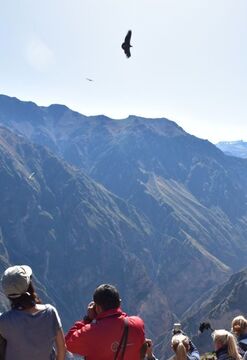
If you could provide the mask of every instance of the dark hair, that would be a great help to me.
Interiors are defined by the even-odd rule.
[[[10,298],[9,296],[9,299],[11,303],[11,308],[20,310],[29,309],[35,306],[35,304],[39,304],[42,302],[41,301],[35,291],[33,285],[31,281],[30,283],[26,293],[17,298]]]
[[[119,294],[117,289],[113,285],[107,284],[103,284],[99,286],[98,286],[95,291],[93,297],[94,302],[98,305],[101,306],[104,311],[111,309],[114,309],[119,307],[121,302]]]

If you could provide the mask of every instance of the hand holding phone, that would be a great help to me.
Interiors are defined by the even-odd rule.
[[[181,333],[183,333],[181,329],[181,324],[179,323],[174,323],[173,328],[173,332],[172,330],[173,335]]]
[[[96,308],[96,303],[95,305],[94,301],[91,301],[88,305],[87,312],[87,316],[88,316],[90,320],[94,320],[95,319],[97,315]]]
[[[153,344],[151,339],[145,339],[145,340],[147,347],[146,354],[146,358],[149,360],[149,359],[153,359],[154,358],[153,351]]]

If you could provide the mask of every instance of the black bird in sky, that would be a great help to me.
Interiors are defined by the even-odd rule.
[[[130,41],[132,33],[132,32],[133,31],[129,30],[126,36],[123,44],[122,45],[122,50],[123,48],[125,55],[126,53],[126,55],[128,59],[131,55],[130,51],[130,47],[132,47],[132,45],[130,45]]]

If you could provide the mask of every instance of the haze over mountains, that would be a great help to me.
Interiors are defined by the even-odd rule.
[[[187,133],[175,123],[165,119],[146,119],[134,116],[118,121],[102,116],[87,117],[73,111],[62,105],[40,106],[2,95],[0,99],[0,172],[0,190],[2,202],[0,213],[1,267],[14,263],[27,263],[32,266],[45,296],[52,298],[61,312],[66,328],[75,319],[81,317],[94,288],[101,282],[112,282],[119,287],[123,301],[123,308],[132,313],[139,312],[146,321],[149,335],[155,338],[171,329],[174,320],[190,316],[198,322],[201,316],[187,311],[195,301],[209,290],[227,280],[231,274],[246,266],[247,254],[246,234],[247,228],[247,160],[228,156],[211,143],[197,138]]]
[[[243,158],[247,158],[247,142],[243,141],[244,140],[241,140],[237,141],[221,141],[215,145],[225,153],[229,155],[238,157]]]

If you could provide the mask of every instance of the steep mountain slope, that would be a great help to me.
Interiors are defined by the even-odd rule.
[[[66,328],[75,319],[81,317],[87,304],[91,298],[93,289],[101,282],[111,282],[118,286],[123,299],[123,307],[132,313],[140,312],[147,321],[148,331],[155,336],[161,329],[162,324],[158,327],[147,310],[151,308],[154,297],[157,307],[151,315],[160,319],[160,308],[163,314],[161,318],[167,325],[173,321],[173,315],[169,309],[165,295],[152,280],[152,256],[150,249],[153,238],[153,231],[149,221],[132,206],[115,196],[81,172],[62,161],[42,147],[29,143],[25,137],[13,133],[1,126],[0,131],[0,196],[1,200],[0,217],[1,260],[3,264],[1,268],[17,263],[27,263],[33,268],[43,299],[52,298],[60,311]]]
[[[245,276],[233,279],[213,294],[206,292],[226,279],[230,273],[246,266],[247,254],[246,234],[247,228],[247,160],[227,156],[209,142],[191,136],[173,122],[165,119],[145,119],[133,116],[121,121],[115,121],[103,116],[87,117],[74,112],[64,106],[55,105],[45,108],[0,95],[0,122],[19,134],[24,135],[33,143],[48,147],[53,154],[27,142],[22,136],[6,135],[5,129],[2,138],[3,155],[0,177],[5,187],[0,186],[0,195],[6,203],[0,211],[0,219],[5,218],[1,239],[4,262],[28,262],[32,264],[47,292],[57,303],[66,319],[78,317],[97,281],[112,281],[120,287],[125,307],[132,312],[140,311],[147,321],[149,333],[154,339],[163,333],[158,339],[158,353],[160,360],[167,358],[173,319],[181,320],[186,331],[193,337],[200,321],[210,319],[215,327],[229,327],[230,318],[240,311],[246,312],[240,300],[245,298]],[[209,334],[193,338],[202,351],[212,348]],[[55,156],[62,158],[78,169],[70,167]],[[73,314],[67,307],[73,302]],[[96,184],[91,177],[103,185]],[[82,169],[88,176],[78,170]],[[78,297],[74,299],[75,290]]]
[[[207,293],[198,298],[178,320],[181,323],[183,331],[189,336],[199,349],[200,353],[210,352],[214,350],[211,336],[212,330],[206,330],[201,334],[198,332],[200,323],[205,321],[210,322],[213,329],[226,329],[230,331],[232,319],[236,316],[241,315],[246,316],[247,310],[246,298],[247,294],[247,268],[246,268],[232,275],[227,281],[211,290]],[[170,331],[166,331],[156,340],[156,350],[160,355],[160,359],[164,360],[170,357],[172,353],[170,346],[171,336],[171,329]]]
[[[235,316],[240,315],[246,316],[247,310],[246,298],[247,294],[247,269],[245,269],[231,276],[230,279],[206,295],[201,298],[187,310],[183,317],[182,321],[185,325],[185,330],[192,335],[194,340],[198,345],[202,351],[210,351],[212,348],[212,340],[210,337],[210,332],[199,336],[197,335],[198,325],[203,321],[209,321],[213,329],[224,328],[230,330],[232,320]]]
[[[195,299],[212,287],[226,279],[229,273],[239,269],[247,263],[247,245],[245,239],[247,227],[247,161],[226,156],[212,144],[188,134],[176,124],[166,119],[145,119],[133,116],[121,121],[115,121],[103,116],[87,117],[74,112],[62,105],[52,105],[47,108],[37,106],[33,103],[27,103],[1,95],[0,100],[0,122],[17,132],[23,134],[33,142],[44,145],[71,164],[83,170],[109,190],[134,207],[139,214],[143,213],[153,236],[146,235],[148,239],[145,246],[152,255],[149,270],[153,280],[167,297],[171,308],[176,314],[181,315]],[[133,250],[139,252],[138,245]],[[241,251],[241,258],[236,257]]]

